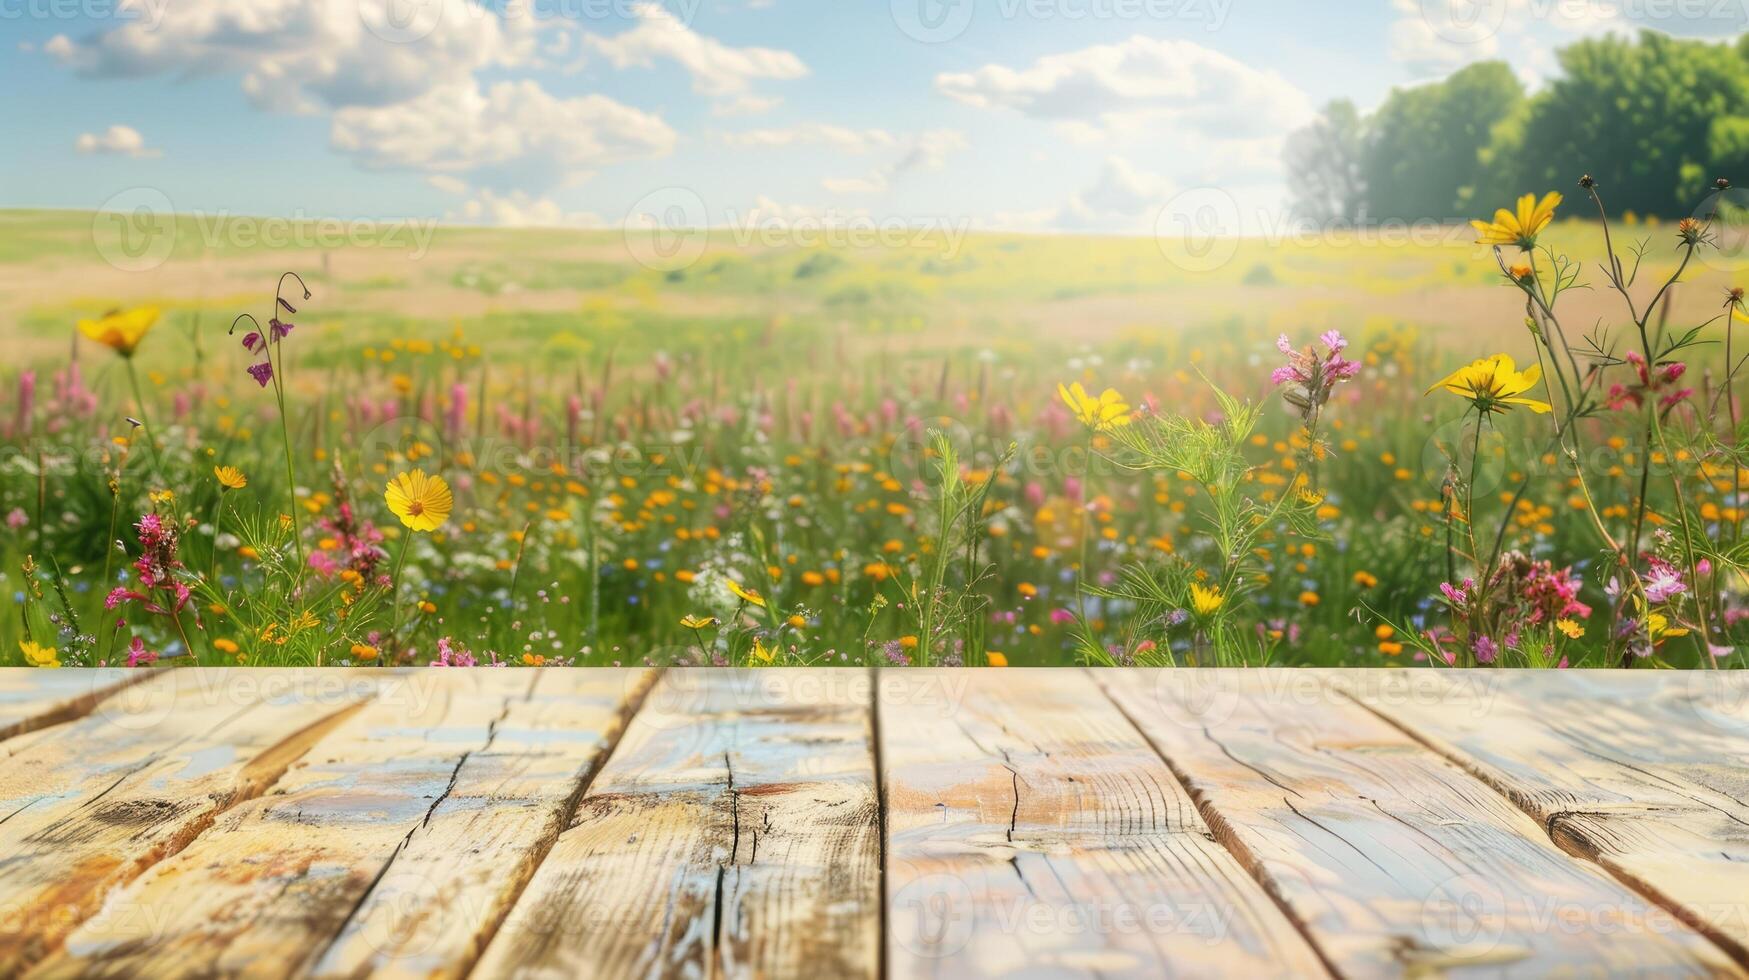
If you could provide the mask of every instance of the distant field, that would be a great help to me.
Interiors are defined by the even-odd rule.
[[[1351,236],[1213,243],[1213,260],[1149,238],[986,235],[917,237],[904,247],[800,247],[715,230],[688,263],[642,262],[625,232],[321,226],[184,219],[151,235],[90,213],[0,211],[0,380],[32,414],[0,410],[10,452],[0,464],[0,509],[14,530],[0,570],[13,583],[29,555],[43,597],[26,603],[39,637],[59,587],[70,597],[54,621],[65,663],[120,662],[131,638],[150,653],[222,663],[425,662],[452,649],[483,661],[597,663],[1188,663],[1199,647],[1172,623],[1136,622],[1133,604],[1091,594],[1140,562],[1205,573],[1222,562],[1203,537],[1203,500],[1185,479],[1117,468],[1105,437],[1090,440],[1056,395],[1059,382],[1116,388],[1135,407],[1214,418],[1217,407],[1203,377],[1265,407],[1245,484],[1264,501],[1278,498],[1295,479],[1295,425],[1269,381],[1278,333],[1300,345],[1338,329],[1365,370],[1330,403],[1319,536],[1268,533],[1250,595],[1257,662],[1387,664],[1413,656],[1393,632],[1443,623],[1437,588],[1448,573],[1441,494],[1464,406],[1423,392],[1456,364],[1502,351],[1533,364],[1522,299],[1465,230],[1427,230],[1411,244]],[[1503,419],[1478,487],[1497,516],[1528,464],[1534,477],[1503,544],[1574,570],[1592,607],[1610,607],[1594,529],[1521,413]],[[119,631],[97,607],[141,548],[132,527],[148,511],[180,522],[184,565],[198,597],[180,620],[140,615]],[[977,544],[942,587],[949,631],[919,641],[928,569],[943,550],[930,427],[947,432],[964,479],[982,491]],[[275,282],[289,270],[308,282],[277,371],[287,384],[284,431],[273,393],[250,381],[233,317],[272,314]],[[404,577],[386,575],[409,539],[383,505],[383,482],[415,466],[445,476],[455,489],[455,516],[436,533],[414,535]],[[148,305],[162,314],[136,356],[143,396],[135,397],[122,359],[76,335],[77,320]],[[1671,294],[1675,323],[1713,317],[1736,270],[1716,254]],[[342,588],[332,523],[346,501],[381,539],[360,538],[382,580]],[[1578,332],[1619,321],[1619,296],[1593,287],[1563,297],[1563,320]],[[1587,261],[1602,245],[1595,227],[1570,221],[1543,238]],[[1644,280],[1670,273],[1672,227],[1617,229],[1652,243]],[[1589,489],[1606,503],[1632,498],[1633,471],[1617,464]],[[246,471],[248,488],[222,495],[211,471],[219,463]],[[20,616],[0,621],[0,663],[18,648]],[[1728,506],[1728,485],[1703,480],[1695,505]],[[160,437],[159,459],[125,419],[143,416]],[[296,466],[296,525],[288,512],[285,442]],[[760,590],[765,606],[734,598],[726,580]],[[1672,640],[1671,661],[1693,663],[1705,653]],[[283,609],[262,603],[261,590],[299,597]],[[1589,638],[1560,655],[1588,664]],[[105,554],[111,521],[126,550]],[[1019,456],[992,473],[1010,441]],[[121,466],[118,498],[103,489]],[[76,355],[78,391],[64,390]]]

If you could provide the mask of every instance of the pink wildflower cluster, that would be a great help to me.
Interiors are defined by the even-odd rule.
[[[473,653],[458,645],[449,637],[443,637],[437,640],[437,654],[428,666],[435,667],[472,667],[481,665]],[[507,663],[499,659],[495,651],[487,651],[488,662],[484,666],[497,667],[506,667]]]
[[[138,602],[147,612],[159,615],[178,615],[190,601],[191,591],[175,574],[186,567],[177,557],[178,537],[174,524],[167,523],[155,513],[144,515],[136,526],[143,553],[133,564],[138,581],[137,590],[119,586],[106,597],[105,608],[112,611],[127,602]]]
[[[387,555],[381,545],[385,537],[374,523],[357,517],[350,501],[343,472],[336,466],[333,478],[335,506],[333,515],[316,518],[316,526],[335,542],[332,551],[325,548],[312,551],[307,562],[313,570],[328,579],[345,572],[355,573],[360,581],[387,587],[389,580],[380,567]]]
[[[274,316],[270,318],[266,334],[259,330],[252,330],[243,337],[242,344],[245,350],[259,359],[247,368],[248,374],[264,389],[273,380],[273,368],[269,345],[279,343],[294,329],[295,324],[279,320],[280,308],[289,315],[295,315],[298,310],[281,297],[276,297],[277,308]]]
[[[1318,338],[1325,349],[1321,356],[1312,345],[1302,349],[1295,349],[1285,334],[1279,336],[1276,347],[1287,359],[1287,363],[1272,372],[1270,378],[1274,385],[1294,385],[1285,395],[1290,402],[1303,409],[1326,403],[1336,384],[1354,378],[1362,368],[1360,363],[1346,358],[1341,354],[1349,344],[1339,331],[1329,330]]]
[[[146,648],[143,641],[140,637],[134,636],[128,649],[127,664],[129,668],[136,668],[149,666],[159,660],[159,654]]]
[[[1674,362],[1652,368],[1641,354],[1630,351],[1625,357],[1627,363],[1634,368],[1639,381],[1632,385],[1612,384],[1606,400],[1609,407],[1616,410],[1644,407],[1646,397],[1656,397],[1660,410],[1668,411],[1693,394],[1693,388],[1677,386],[1687,370],[1683,362]]]
[[[1582,583],[1572,572],[1570,567],[1556,570],[1548,560],[1529,562],[1521,567],[1518,579],[1519,598],[1528,612],[1527,621],[1535,624],[1571,617],[1588,618],[1593,610],[1577,598]]]
[[[1643,583],[1647,601],[1655,605],[1669,602],[1687,591],[1687,587],[1678,568],[1670,562],[1655,555],[1649,554],[1644,556],[1647,563],[1647,571],[1643,579]]]

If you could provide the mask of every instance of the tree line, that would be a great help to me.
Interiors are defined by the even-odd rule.
[[[1610,36],[1579,41],[1557,51],[1559,73],[1538,90],[1530,93],[1508,65],[1497,61],[1473,64],[1438,82],[1393,90],[1376,112],[1363,115],[1351,101],[1337,100],[1324,107],[1314,122],[1289,136],[1284,155],[1294,215],[1313,223],[1362,224],[1485,217],[1523,193],[1569,189],[1581,173],[1591,173],[1607,192],[1612,207],[1665,218],[1689,215],[1715,176],[1749,180],[1749,34],[1733,43],[1704,42],[1645,31],[1636,38]]]

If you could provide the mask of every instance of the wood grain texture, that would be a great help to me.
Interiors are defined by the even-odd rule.
[[[1190,798],[1152,748],[1084,672],[1067,670],[1023,670],[883,674],[879,718],[888,828],[887,879],[889,964],[894,976],[1323,976],[1324,966],[1285,916],[1229,852],[1214,840]]]
[[[1699,928],[1749,967],[1749,676],[1740,672],[1548,671],[1501,676],[1493,672],[1392,672],[1388,681],[1358,690],[1355,696],[1503,792],[1536,819],[1561,847],[1596,861]]]
[[[1534,977],[1550,975],[1733,976],[1738,973],[1723,951],[1596,867],[1561,851],[1518,807],[1456,765],[1324,684],[1317,672],[1168,671],[1098,675],[1114,699],[1138,723],[1188,785],[1215,829],[1281,900],[1339,973],[1350,976],[1399,976],[1467,969],[1492,975]]]
[[[406,838],[334,942],[316,962],[312,972],[322,977],[441,978],[464,976],[570,818],[584,786],[656,675],[652,670],[547,670],[531,682],[527,696],[514,702],[493,729],[489,745],[466,756],[442,800]]]
[[[874,977],[879,959],[879,828],[866,672],[830,670],[731,671],[670,670],[661,677],[477,967],[479,977]]]
[[[295,972],[332,939],[395,853],[446,796],[467,756],[490,745],[494,728],[539,677],[535,672],[427,670],[405,675],[315,742],[266,794],[231,807],[190,844],[108,898],[102,909],[69,935],[61,951],[40,964],[32,975],[97,977],[282,976]]]
[[[124,684],[147,679],[148,673],[140,671],[64,669],[0,668],[0,740],[83,716],[100,700]]]
[[[225,809],[262,792],[329,727],[377,692],[376,679],[363,674],[336,685],[309,671],[231,672],[185,669],[164,671],[104,698],[83,718],[24,734],[0,744],[0,975],[13,975],[51,950],[114,891],[162,858],[181,849]]]

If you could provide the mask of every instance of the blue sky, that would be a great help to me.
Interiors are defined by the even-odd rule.
[[[156,188],[179,210],[309,217],[422,217],[487,224],[617,226],[643,201],[679,192],[714,225],[763,216],[879,219],[1029,230],[1147,231],[1165,203],[1202,187],[1219,187],[1254,224],[1281,210],[1280,139],[1325,100],[1343,95],[1371,107],[1393,87],[1438,77],[1477,58],[1504,57],[1533,85],[1553,69],[1553,49],[1581,35],[1646,26],[1689,36],[1730,37],[1749,26],[1749,0],[664,0],[162,0],[0,0],[0,81],[12,95],[0,120],[0,207],[96,208],[129,188]]]

